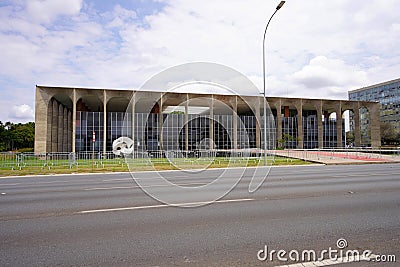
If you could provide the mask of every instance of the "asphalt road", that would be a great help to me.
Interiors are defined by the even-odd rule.
[[[349,250],[372,250],[374,254],[395,255],[398,263],[349,263],[342,266],[400,266],[400,164],[379,164],[375,165],[281,167],[272,169],[267,179],[256,193],[248,193],[252,170],[248,170],[233,190],[215,203],[192,208],[172,207],[159,202],[145,194],[128,174],[109,174],[24,177],[0,179],[0,266],[232,266],[269,266],[290,264],[276,260],[258,261],[257,253],[267,245],[270,250],[314,250],[318,252],[329,247],[336,249],[336,241],[340,238],[346,238]],[[156,179],[157,173],[140,174],[140,178],[146,180],[146,186],[151,192],[170,199],[176,204],[189,203],[193,206],[201,204],[235,182],[244,169],[236,169],[229,172],[226,179],[208,189],[207,193],[197,194],[166,186]],[[169,172],[162,173],[169,181],[191,189],[207,184],[221,173],[217,169],[195,173]]]

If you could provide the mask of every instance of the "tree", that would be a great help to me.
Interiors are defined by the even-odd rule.
[[[7,122],[4,124],[0,121],[0,151],[5,151],[14,150],[22,148],[33,148],[34,144],[34,131],[35,125],[32,121],[24,124],[18,123],[20,124],[14,124],[11,122]]]
[[[279,147],[283,148],[287,148],[290,147],[289,144],[294,141],[299,141],[299,138],[296,138],[289,134],[283,134],[283,135],[282,139],[278,139]]]
[[[5,141],[4,141],[5,139],[4,134],[6,130],[5,127],[5,126],[0,120],[0,151],[4,151],[5,149]]]
[[[395,145],[399,144],[399,142],[400,132],[397,130],[395,128],[390,122],[381,122],[380,128],[381,136],[381,141],[383,145]]]
[[[13,131],[13,139],[15,143],[18,148],[32,148],[34,144],[34,125],[33,121],[25,124],[19,124],[15,125],[15,127]]]
[[[183,115],[186,113],[182,111],[174,111],[169,114]]]

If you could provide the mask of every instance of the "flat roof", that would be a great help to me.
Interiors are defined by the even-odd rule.
[[[89,88],[82,87],[78,87],[56,86],[36,85],[36,87],[46,89],[60,89],[71,90],[75,89],[80,90],[106,90],[110,91],[131,92],[156,93],[167,93],[185,94],[212,95],[219,96],[217,95],[226,96],[234,96],[236,95],[228,92],[224,94],[211,92],[196,91],[198,92],[179,92],[174,91],[168,92],[160,90],[154,91],[156,90],[152,91],[133,89],[107,88],[99,88],[87,87]],[[356,102],[360,102],[356,100],[340,99],[318,98],[307,98],[291,97],[269,96],[265,96],[269,99],[276,99],[299,100],[316,100],[333,101]],[[258,97],[262,98],[262,95],[237,95],[243,97]],[[372,101],[361,101],[364,102],[374,102]]]
[[[360,88],[358,89],[350,90],[349,93],[353,93],[362,91],[375,88],[378,87],[391,84],[393,83],[400,82],[400,78],[399,78],[397,79],[396,79],[380,83],[372,85],[365,87]]]

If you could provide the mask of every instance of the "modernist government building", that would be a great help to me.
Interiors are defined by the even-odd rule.
[[[400,130],[400,79],[393,80],[377,84],[355,90],[349,91],[348,95],[350,100],[372,101],[380,103],[380,118],[382,122],[386,122],[392,124],[394,128]],[[362,129],[368,126],[368,111],[364,109],[361,109],[361,127]]]
[[[122,136],[126,136],[133,140],[133,151],[164,151],[171,150],[192,151],[200,149],[221,150],[263,149],[264,145],[263,140],[268,140],[267,148],[271,149],[280,146],[287,148],[311,149],[316,148],[340,148],[346,146],[343,112],[350,110],[354,134],[354,146],[359,147],[363,145],[380,147],[380,136],[379,103],[364,101],[312,99],[267,97],[269,108],[267,114],[267,126],[264,128],[263,109],[263,98],[259,96],[246,96],[223,94],[209,94],[100,89],[36,86],[35,133],[35,153],[58,152],[82,152],[95,150],[97,152],[110,152],[113,148],[113,141]],[[369,110],[368,138],[362,144],[360,121],[360,109]],[[264,138],[263,129],[266,129],[268,138]],[[95,133],[95,142],[93,142],[93,133]]]

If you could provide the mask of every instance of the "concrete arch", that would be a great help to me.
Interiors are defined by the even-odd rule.
[[[65,90],[65,88],[55,87],[44,87],[36,85],[36,92],[35,115],[35,151],[42,152],[66,152],[70,151],[68,144],[63,144],[60,149],[58,147],[52,145],[55,140],[55,132],[56,130],[58,135],[58,126],[59,122],[58,117],[60,108],[59,105],[62,105],[62,114],[61,118],[62,128],[60,124],[60,129],[64,129],[62,133],[60,133],[63,139],[66,136],[65,140],[69,142],[72,138],[72,133],[68,132],[71,130],[68,126],[72,126],[73,90]],[[56,110],[55,104],[57,106],[57,112],[52,112]],[[53,120],[57,115],[57,121]],[[66,122],[66,127],[64,127],[64,122]],[[58,136],[57,138],[58,143]]]
[[[82,95],[76,98],[76,107],[77,111],[84,111],[99,112],[103,112],[104,110],[104,106],[103,99],[97,96],[91,95],[87,94],[89,95]]]
[[[333,111],[331,112],[327,111],[324,115],[324,123],[323,121],[324,128],[323,132],[324,142],[324,146],[325,148],[329,148],[342,147],[343,133],[342,134],[343,129],[342,124],[342,112],[338,110],[339,111]]]
[[[361,146],[365,146],[378,147],[381,145],[380,134],[380,118],[379,120],[380,112],[379,107],[376,103],[361,101],[359,104],[359,114],[360,135],[361,139],[360,142]]]
[[[354,113],[352,109],[348,109],[344,107],[343,110],[343,116],[346,117],[347,115],[348,119],[348,129],[347,133],[345,128],[345,136],[344,143],[343,141],[345,147],[353,147],[354,145]],[[349,113],[346,115],[344,114]]]
[[[107,112],[126,112],[130,102],[130,99],[123,97],[110,97],[107,102],[106,104],[106,108]]]
[[[370,116],[370,126],[371,146],[374,147],[379,147],[381,146],[380,127],[380,108],[379,103],[366,102],[362,102],[362,106],[364,106],[369,110]]]
[[[370,113],[367,107],[363,106],[360,106],[359,110],[360,114],[360,123],[361,147],[370,147],[371,145],[371,138],[370,119]]]
[[[57,94],[50,98],[47,104],[47,116],[46,123],[47,121],[46,134],[46,152],[71,152],[72,148],[72,100],[67,96],[65,94],[61,96]]]
[[[343,130],[343,101],[339,100],[322,100],[322,108],[323,132],[323,147],[337,147],[339,148],[343,147],[343,141],[344,137]]]
[[[303,124],[302,120],[303,116],[303,104],[302,99],[287,99],[281,99],[281,109],[280,111],[283,115],[281,123],[282,125],[282,140],[286,136],[290,136],[293,140],[286,142],[289,143],[284,145],[288,148],[297,148],[301,149],[304,147],[303,142],[304,142]],[[277,141],[280,142],[279,138]]]
[[[71,95],[63,92],[58,92],[54,94],[49,101],[51,101],[51,99],[54,99],[61,104],[70,110],[72,110],[73,106],[73,102],[72,97]]]

